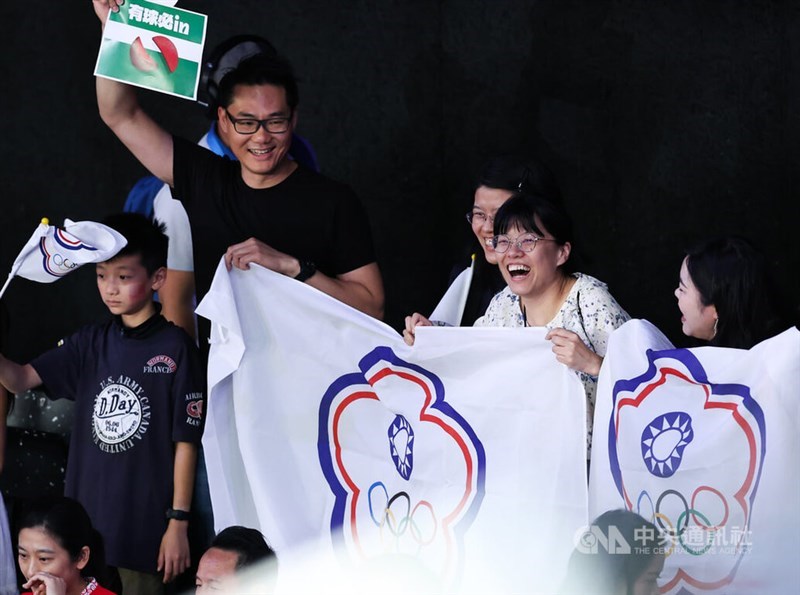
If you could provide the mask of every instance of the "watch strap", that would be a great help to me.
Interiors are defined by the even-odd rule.
[[[294,278],[299,281],[304,282],[316,273],[317,269],[314,263],[310,261],[304,261],[300,260],[300,271]]]
[[[168,520],[172,519],[180,521],[188,521],[190,516],[190,512],[183,510],[169,508],[166,512],[166,517]]]

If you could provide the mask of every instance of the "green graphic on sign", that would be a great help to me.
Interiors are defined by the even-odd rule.
[[[206,15],[144,1],[130,0],[123,5],[118,13],[109,13],[95,70],[95,75],[166,93],[195,100],[206,29]]]
[[[152,69],[142,70],[136,67],[131,56],[135,55],[133,46],[122,42],[114,42],[110,41],[105,45],[105,51],[101,53],[97,66],[96,74],[132,83],[143,87],[189,98],[195,98],[195,87],[198,76],[198,63],[178,58],[175,70],[171,72],[162,54],[142,49],[152,65]]]

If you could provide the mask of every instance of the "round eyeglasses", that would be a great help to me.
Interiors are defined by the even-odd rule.
[[[540,237],[532,233],[524,233],[513,239],[506,235],[497,235],[492,238],[492,246],[497,253],[506,253],[512,246],[516,246],[521,251],[527,253],[531,253],[535,248],[538,241],[557,241],[554,239]]]
[[[495,223],[494,222],[494,217],[486,214],[481,211],[471,211],[466,214],[466,218],[468,222],[472,225],[476,225],[483,226],[487,221],[491,224]]]

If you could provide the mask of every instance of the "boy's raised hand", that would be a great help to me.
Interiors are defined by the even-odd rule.
[[[163,571],[163,582],[168,583],[172,581],[190,566],[190,553],[187,533],[188,529],[188,523],[184,521],[170,520],[161,542],[158,558],[158,572]]]

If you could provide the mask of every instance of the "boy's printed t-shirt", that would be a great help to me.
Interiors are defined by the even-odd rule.
[[[62,346],[45,353],[31,362],[52,397],[75,400],[75,411],[67,468],[65,494],[82,502],[104,539],[108,564],[133,570],[155,573],[159,548],[167,523],[164,512],[172,506],[174,453],[174,442],[199,443],[202,436],[205,377],[196,346],[185,332],[157,314],[135,329],[124,328],[118,317],[104,324],[88,325],[69,337]]]

